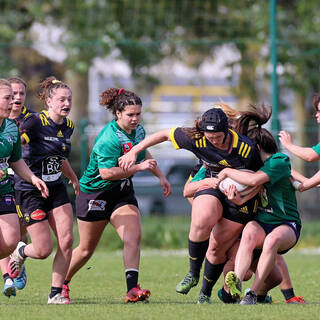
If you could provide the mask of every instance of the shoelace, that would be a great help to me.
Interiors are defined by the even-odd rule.
[[[191,274],[187,274],[182,283],[184,286],[184,284],[188,284],[189,282],[193,281],[193,278]]]

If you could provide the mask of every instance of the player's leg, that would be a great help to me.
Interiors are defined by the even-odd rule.
[[[138,283],[140,256],[141,228],[141,222],[139,210],[135,205],[128,204],[120,207],[115,210],[110,218],[110,222],[114,227],[123,242],[123,259],[125,270],[127,289],[126,302],[134,302],[147,300],[150,295],[150,291],[146,289],[141,289]]]
[[[201,268],[208,248],[210,233],[213,227],[222,216],[223,207],[219,199],[212,195],[211,196],[209,189],[196,193],[192,205],[191,222],[188,242],[189,256],[189,271],[185,277],[177,284],[176,289],[177,293],[187,294],[191,288],[198,284]],[[206,192],[209,192],[207,195]]]

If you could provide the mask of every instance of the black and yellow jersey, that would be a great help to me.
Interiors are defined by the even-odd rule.
[[[227,167],[238,169],[249,169],[255,171],[257,171],[263,164],[261,160],[260,155],[255,143],[253,142],[247,137],[238,133],[231,129],[227,130],[230,137],[230,142],[227,150],[218,149],[203,136],[197,140],[194,140],[187,136],[182,127],[172,128],[170,132],[170,140],[176,149],[185,149],[190,151],[207,166],[210,172],[211,176],[214,176],[223,169]]]
[[[28,117],[32,114],[35,113],[35,112],[29,109],[24,106],[22,106],[20,115],[15,119],[20,124],[20,126],[22,122]]]
[[[74,129],[74,125],[72,121],[67,118],[65,118],[62,124],[58,124],[51,120],[46,110],[29,115],[21,124],[22,136],[26,142],[26,144],[22,149],[22,156],[26,163],[34,174],[46,182],[48,186],[61,183],[61,169],[62,161],[66,159],[69,155],[71,150],[71,142],[70,138]],[[15,177],[15,188],[18,190],[33,190],[35,187],[18,177]]]

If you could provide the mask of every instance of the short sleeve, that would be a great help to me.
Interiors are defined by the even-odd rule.
[[[320,141],[318,144],[312,147],[312,148],[320,157]]]
[[[192,139],[188,137],[181,127],[176,127],[178,128],[171,128],[169,136],[171,141],[175,149],[181,149],[192,150],[193,148],[193,143]]]
[[[15,162],[21,159],[22,155],[21,141],[20,136],[21,135],[17,134],[17,138],[13,145],[13,148],[9,162]]]
[[[100,140],[94,147],[93,152],[95,153],[97,161],[98,168],[101,169],[106,168],[110,168],[118,166],[118,159],[121,155],[122,153],[121,146],[113,142],[109,141],[108,143],[104,143]]]
[[[191,182],[199,181],[204,179],[206,176],[206,169],[203,165],[199,170],[193,177],[191,180]]]
[[[25,140],[27,144],[28,143],[33,140],[38,131],[39,127],[39,123],[40,119],[34,114],[32,114],[29,116],[21,123],[20,128],[20,129],[22,133],[22,136]]]
[[[271,184],[274,184],[280,180],[285,177],[290,177],[291,175],[291,167],[289,158],[285,155],[281,155],[277,156],[273,156],[272,159],[266,161],[263,167],[258,170],[265,172],[268,176]]]

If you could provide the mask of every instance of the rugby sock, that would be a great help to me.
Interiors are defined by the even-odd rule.
[[[205,265],[203,277],[201,292],[208,296],[211,296],[212,290],[213,287],[219,278],[223,270],[225,263],[226,262],[219,264],[211,264],[206,258],[205,261]]]
[[[138,281],[138,275],[139,271],[136,269],[126,269],[125,272],[126,276],[127,292],[131,290],[133,288],[137,287]]]
[[[259,303],[263,303],[264,302],[267,295],[268,294],[263,294],[265,295],[257,295],[257,302]]]
[[[189,239],[188,238],[189,257],[190,271],[189,271],[195,278],[199,278],[202,265],[204,259],[208,248],[209,243],[209,239],[202,242],[194,242]]]
[[[62,288],[58,287],[51,287],[51,291],[49,295],[50,298],[52,298],[57,294],[62,292]]]
[[[28,257],[24,252],[24,250],[26,246],[23,246],[19,248],[18,251],[20,255],[23,259],[26,259]]]
[[[12,281],[12,278],[8,275],[10,274],[7,273],[3,274],[3,279],[5,283],[7,279],[11,279]]]
[[[222,298],[223,302],[228,304],[229,303],[235,303],[237,302],[235,298],[234,300],[231,295],[231,294],[226,291],[225,292],[224,286],[221,290],[222,294]]]
[[[283,294],[285,299],[288,300],[294,297],[295,296],[293,288],[288,288],[290,289],[281,290],[282,294]]]

